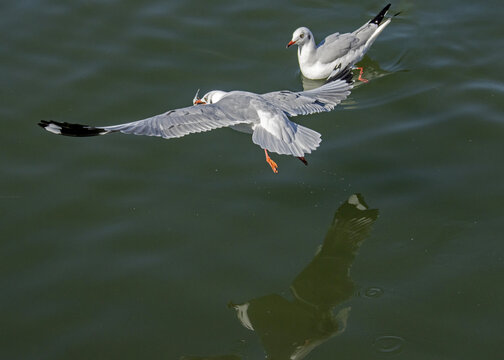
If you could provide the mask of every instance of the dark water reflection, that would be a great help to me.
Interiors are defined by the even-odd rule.
[[[369,209],[361,194],[352,194],[338,209],[322,244],[313,259],[295,278],[290,287],[292,300],[276,293],[260,296],[239,304],[230,303],[230,307],[235,309],[238,319],[245,328],[255,332],[260,339],[268,359],[303,359],[314,349],[331,338],[344,332],[351,312],[351,306],[342,304],[351,298],[355,291],[355,287],[350,275],[350,269],[361,245],[368,236],[379,213],[377,209]],[[216,360],[241,359],[235,354],[215,357],[183,357],[184,360],[195,360],[212,359]]]

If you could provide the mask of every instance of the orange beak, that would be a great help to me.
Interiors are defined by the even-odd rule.
[[[200,99],[196,99],[198,100],[194,101],[194,105],[202,104],[206,104],[207,103],[203,101]]]
[[[286,48],[290,47],[291,45],[295,44],[295,41],[291,41],[287,44]]]

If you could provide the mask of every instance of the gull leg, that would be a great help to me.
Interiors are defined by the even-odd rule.
[[[305,157],[297,157],[298,159],[304,163],[304,165],[308,166],[306,165],[308,165],[307,159],[306,161]]]
[[[278,173],[278,165],[270,158],[266,149],[264,149],[267,163],[269,164],[272,169],[274,173]]]
[[[368,81],[367,79],[363,78],[362,79],[363,71],[363,67],[356,67],[356,69],[360,70],[360,71],[358,79],[359,81],[367,83]]]

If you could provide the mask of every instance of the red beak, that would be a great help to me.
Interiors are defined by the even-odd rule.
[[[207,103],[201,100],[202,99],[197,99],[194,103],[194,105],[202,104],[206,104]]]
[[[294,44],[295,44],[295,41],[290,41],[287,45],[286,47],[288,48],[289,47]]]

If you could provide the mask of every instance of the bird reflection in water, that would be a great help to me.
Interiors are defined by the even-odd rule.
[[[256,298],[242,304],[231,304],[243,326],[256,332],[260,339],[269,359],[303,359],[310,351],[330,338],[345,331],[347,319],[350,313],[350,307],[343,307],[334,315],[335,308],[354,294],[354,284],[350,278],[349,271],[360,246],[369,234],[372,226],[378,215],[378,209],[369,209],[360,194],[353,194],[336,212],[333,221],[319,250],[313,259],[294,280],[290,288],[293,295],[293,300],[288,300],[276,293]]]
[[[394,73],[394,71],[388,71],[381,68],[379,63],[367,55],[365,55],[363,59],[358,64],[365,68],[364,75],[369,82],[378,78]],[[317,88],[323,85],[327,80],[317,80],[309,79],[300,74],[301,79],[304,91],[306,91]],[[367,83],[365,82],[355,81],[353,85],[353,90],[363,85]],[[358,75],[358,70],[353,70],[354,76]],[[349,99],[344,102],[348,103]]]
[[[304,358],[315,348],[329,339],[345,331],[346,325],[350,312],[350,306],[339,308],[336,313],[336,307],[354,295],[354,284],[350,277],[350,269],[361,244],[368,236],[372,226],[378,216],[378,209],[369,209],[361,194],[353,194],[337,210],[323,243],[311,262],[296,277],[290,287],[294,299],[289,300],[277,294],[271,294],[255,298],[242,304],[230,304],[230,307],[236,310],[237,316],[244,327],[255,332],[259,337],[269,360],[299,360]],[[184,356],[179,360],[240,360],[241,356],[233,354],[207,357]]]

